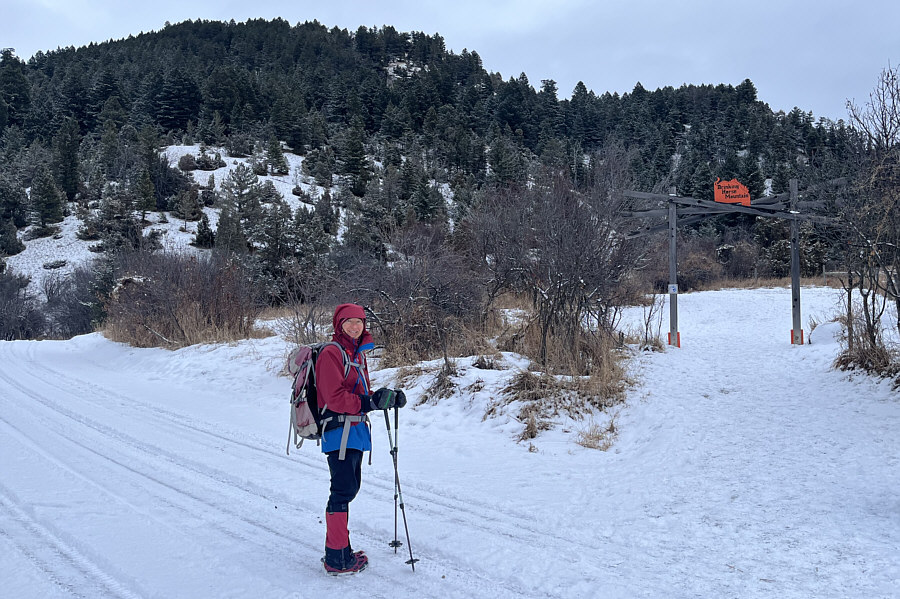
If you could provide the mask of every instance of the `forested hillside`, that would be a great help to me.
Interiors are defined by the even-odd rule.
[[[803,177],[804,169],[847,149],[848,133],[843,123],[817,122],[799,107],[788,114],[771,112],[748,79],[738,85],[691,85],[647,91],[638,82],[631,93],[622,95],[591,91],[580,84],[562,101],[554,81],[530,82],[524,74],[506,79],[486,70],[477,52],[448,53],[439,34],[399,33],[391,27],[350,32],[313,23],[259,20],[245,23],[185,22],[124,40],[37,54],[25,65],[9,52],[3,55],[0,126],[18,131],[7,135],[6,150],[16,141],[60,151],[64,135],[93,142],[108,153],[115,140],[152,127],[158,134],[199,139],[209,144],[227,143],[237,153],[251,153],[253,142],[275,135],[298,154],[314,153],[321,170],[350,177],[356,196],[364,194],[368,155],[385,167],[400,166],[401,157],[414,157],[414,168],[459,190],[520,181],[533,161],[576,170],[585,167],[585,157],[613,141],[635,151],[634,169],[642,188],[675,184],[684,195],[711,196],[709,179],[738,177],[761,195],[763,180],[771,177],[778,192],[790,176]],[[74,182],[65,182],[69,200],[74,199]],[[69,118],[78,126],[67,130]]]
[[[613,321],[610,308],[639,288],[635,274],[643,270],[651,285],[654,243],[611,242],[629,226],[621,220],[622,190],[665,191],[711,199],[714,180],[738,178],[755,197],[785,191],[792,177],[805,189],[825,180],[855,173],[879,151],[872,131],[820,119],[798,107],[787,114],[770,110],[749,79],[737,84],[688,84],[647,91],[640,83],[623,96],[579,85],[562,99],[554,81],[530,82],[525,74],[507,77],[488,71],[476,51],[449,52],[439,34],[405,33],[388,26],[347,31],[310,21],[294,25],[278,19],[229,22],[188,21],[121,40],[36,54],[25,63],[7,48],[0,59],[0,254],[15,255],[30,238],[55,234],[54,224],[70,213],[84,221],[80,236],[93,242],[104,267],[90,266],[95,301],[90,323],[104,319],[125,251],[154,249],[147,225],[166,215],[203,222],[194,243],[242,265],[268,305],[327,296],[308,282],[340,281],[357,296],[403,298],[426,303],[428,315],[483,314],[506,291],[533,297],[544,357],[548,337],[567,329],[586,311],[602,326]],[[685,257],[697,282],[718,277],[779,276],[786,274],[787,225],[745,217],[722,217],[699,228],[685,229]],[[846,262],[847,239],[804,227],[804,271],[817,273],[826,261]],[[349,279],[385,281],[398,276],[398,257],[434,265],[385,289],[346,285]],[[316,209],[290,208],[276,190],[257,181],[257,175],[295,176],[295,195]],[[188,175],[194,169],[213,171],[238,157],[250,167],[209,182]],[[172,165],[161,149],[175,144],[201,144],[198,153]],[[302,166],[292,173],[284,152],[302,156]],[[7,287],[21,290],[23,281],[6,273]],[[576,284],[584,293],[549,293]],[[433,340],[446,348],[449,340],[438,335]],[[384,326],[403,320],[396,313]]]

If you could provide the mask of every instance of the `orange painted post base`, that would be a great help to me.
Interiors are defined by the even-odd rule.
[[[677,333],[675,346],[680,348],[681,347],[680,342],[680,331]],[[668,333],[667,334],[667,341],[668,345],[673,345],[671,336],[671,332],[670,332]]]
[[[800,344],[803,345],[804,343],[804,332],[801,328],[800,333]],[[794,344],[794,332],[792,328],[791,333],[791,344]]]

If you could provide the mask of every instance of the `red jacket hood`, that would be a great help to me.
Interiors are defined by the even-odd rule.
[[[333,319],[334,333],[333,340],[339,343],[352,352],[369,350],[374,346],[373,339],[371,335],[366,328],[366,314],[364,308],[356,304],[347,303],[339,305],[335,308]],[[343,333],[342,327],[343,321],[352,318],[359,318],[363,321],[364,329],[362,334],[358,342]]]

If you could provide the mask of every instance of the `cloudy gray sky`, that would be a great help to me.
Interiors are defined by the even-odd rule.
[[[481,55],[485,68],[509,78],[524,72],[536,88],[544,78],[556,80],[561,97],[568,97],[579,79],[595,92],[630,92],[638,81],[647,89],[685,84],[738,84],[748,77],[756,85],[760,98],[777,111],[797,107],[834,120],[847,117],[846,100],[864,105],[882,69],[900,63],[900,3],[895,0],[595,0],[455,0],[432,2],[425,0],[141,0],[0,0],[0,47],[14,47],[18,56],[27,59],[37,51],[118,39],[189,19],[220,20],[281,17],[292,24],[315,19],[326,25],[354,30],[359,26],[392,25],[399,30],[442,34],[450,51],[475,50]]]

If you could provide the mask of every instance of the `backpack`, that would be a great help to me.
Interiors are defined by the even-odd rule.
[[[315,373],[315,364],[319,354],[327,345],[337,346],[342,357],[345,377],[349,374],[351,364],[349,358],[339,344],[333,341],[300,346],[289,355],[287,367],[289,372],[294,377],[290,396],[290,425],[286,452],[289,456],[292,434],[295,447],[299,449],[305,440],[320,441],[324,424],[323,419],[324,406],[319,406],[317,400]]]

